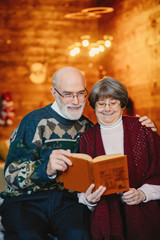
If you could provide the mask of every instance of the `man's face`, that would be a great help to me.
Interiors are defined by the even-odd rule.
[[[85,90],[85,84],[83,76],[78,70],[74,69],[66,69],[60,73],[57,77],[57,83],[55,88],[60,93],[54,92],[54,96],[58,105],[60,110],[65,117],[70,120],[77,120],[81,117],[85,105],[85,101],[86,99],[81,96]]]
[[[63,100],[62,102],[60,98],[58,95],[56,100],[60,110],[65,117],[70,120],[78,120],[82,115],[85,104],[85,102],[77,103],[79,104],[69,103],[63,103]]]

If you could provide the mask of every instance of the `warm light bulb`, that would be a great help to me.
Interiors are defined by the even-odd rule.
[[[75,56],[76,54],[73,48],[70,52],[71,57],[72,56]]]
[[[105,50],[103,45],[100,45],[99,47],[99,51],[102,52]]]
[[[76,56],[75,55],[80,53],[80,48],[78,47],[75,48],[70,51],[70,55],[72,56]]]
[[[91,48],[91,50],[89,51],[89,55],[91,56],[95,56],[94,55],[99,53],[99,49],[95,47]]]
[[[89,54],[92,58],[95,54],[94,49],[93,48],[89,51]]]
[[[83,40],[82,42],[82,46],[85,47],[87,47],[89,45],[89,41],[87,40]]]
[[[110,40],[106,40],[105,43],[105,44],[106,47],[110,47],[111,45],[111,41]]]
[[[99,53],[99,48],[96,47],[94,50],[96,55],[97,54]]]
[[[74,50],[76,54],[79,54],[80,52],[80,48],[78,47],[77,46]]]

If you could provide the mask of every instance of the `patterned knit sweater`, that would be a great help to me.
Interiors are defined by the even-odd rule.
[[[26,194],[30,194],[33,192],[52,189],[58,187],[62,189],[64,188],[54,179],[50,179],[46,173],[46,168],[50,155],[54,148],[45,144],[46,141],[53,139],[75,139],[76,141],[75,147],[71,152],[77,152],[78,148],[79,137],[81,133],[90,128],[92,124],[87,118],[83,116],[77,121],[68,120],[64,118],[58,114],[52,109],[50,104],[43,108],[35,110],[25,116],[17,128],[12,132],[10,139],[11,142],[8,155],[6,161],[5,170],[5,177],[7,184],[5,192],[2,192],[1,195],[2,198]]]

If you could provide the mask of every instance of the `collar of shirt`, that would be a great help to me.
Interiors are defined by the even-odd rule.
[[[51,108],[55,111],[61,116],[66,119],[67,119],[63,114],[60,109],[56,101],[55,100],[51,106]]]
[[[100,123],[99,122],[100,128],[105,129],[109,129],[114,128],[120,125],[121,123],[122,125],[122,115],[114,124],[110,125],[103,125]]]

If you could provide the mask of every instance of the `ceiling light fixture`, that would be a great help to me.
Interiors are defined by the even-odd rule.
[[[93,7],[91,8],[87,8],[82,10],[81,12],[87,13],[102,14],[112,12],[115,10],[111,7]]]
[[[105,48],[110,48],[112,43],[113,37],[109,35],[104,35],[103,38],[104,39],[98,40],[95,42],[90,42],[90,36],[88,35],[83,35],[85,36],[81,36],[81,42],[77,42],[70,46],[69,48],[70,54],[71,56],[75,56],[79,54],[82,50],[87,49],[89,56],[94,57],[96,55],[105,51]]]
[[[91,7],[93,8],[88,8],[84,9],[79,12],[71,13],[66,14],[64,17],[68,19],[75,20],[88,20],[97,19],[102,17],[102,13],[103,14],[109,13],[114,11],[115,10],[111,7]]]
[[[75,20],[89,20],[101,18],[101,15],[92,13],[78,12],[74,12],[76,13],[70,13],[65,15],[64,17],[68,19]]]

